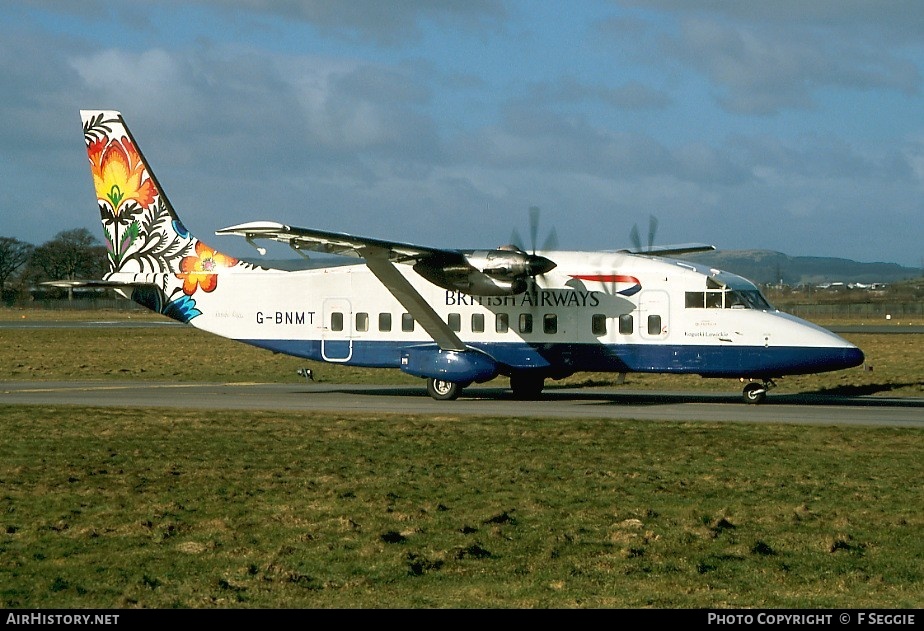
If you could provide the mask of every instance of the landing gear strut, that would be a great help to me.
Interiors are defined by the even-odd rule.
[[[768,390],[776,386],[772,379],[765,379],[762,383],[754,382],[750,382],[745,385],[743,391],[743,399],[745,403],[752,404],[758,404],[764,401]]]
[[[458,398],[461,393],[462,385],[456,382],[452,382],[434,378],[427,378],[427,392],[434,399],[443,401],[454,400]]]

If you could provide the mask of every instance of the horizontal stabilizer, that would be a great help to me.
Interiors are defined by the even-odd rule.
[[[43,282],[40,284],[64,289],[83,288],[131,289],[136,287],[153,286],[158,286],[157,282],[147,281],[128,281],[106,280],[57,280]]]

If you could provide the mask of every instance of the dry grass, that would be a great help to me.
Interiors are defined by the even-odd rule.
[[[0,608],[401,608],[418,607],[617,608],[920,608],[924,603],[922,486],[911,482],[921,473],[921,430],[559,419],[519,419],[284,413],[6,406],[0,412]]]
[[[324,414],[6,406],[0,413],[0,608],[457,608],[480,607],[567,608],[920,608],[924,603],[921,463],[922,431],[909,429],[581,420],[420,417]],[[0,329],[0,369],[4,379],[152,379],[226,381],[290,381],[303,363],[184,327],[118,329]],[[847,335],[867,352],[870,368],[783,380],[781,390],[921,396],[924,353],[920,335]],[[365,370],[325,364],[314,366],[318,379],[343,382],[420,383],[398,371]],[[627,388],[739,388],[735,382],[630,374]],[[612,384],[613,375],[582,374],[563,383]]]

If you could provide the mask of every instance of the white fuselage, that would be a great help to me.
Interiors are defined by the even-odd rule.
[[[680,261],[615,252],[546,252],[558,267],[537,279],[526,292],[516,295],[478,297],[440,288],[417,276],[408,265],[396,267],[467,346],[490,356],[504,373],[534,369],[554,377],[580,371],[671,372],[754,378],[834,370],[859,364],[863,355],[856,347],[828,331],[770,307],[753,284],[741,277]],[[380,367],[402,367],[402,352],[409,347],[434,344],[431,338],[363,263],[292,272],[258,268],[224,270],[220,275],[221,292],[197,294],[201,314],[189,321],[197,328],[279,352],[317,360]]]

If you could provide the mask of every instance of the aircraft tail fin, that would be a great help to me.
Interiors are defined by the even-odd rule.
[[[210,293],[216,288],[220,271],[245,264],[206,245],[187,230],[168,200],[119,112],[108,110],[81,110],[85,141],[108,253],[109,272],[107,279],[133,287],[130,298],[154,310],[185,322],[200,314],[192,296],[200,291]]]

